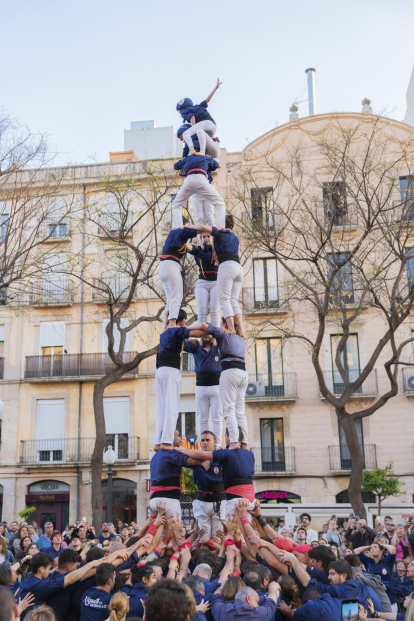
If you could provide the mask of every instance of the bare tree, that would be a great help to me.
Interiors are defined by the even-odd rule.
[[[414,340],[405,336],[401,326],[410,315],[414,297],[414,263],[413,238],[414,216],[413,170],[414,138],[412,131],[381,117],[345,118],[339,116],[319,131],[292,132],[288,129],[278,145],[260,146],[234,171],[231,200],[247,245],[254,247],[257,252],[275,257],[284,270],[288,297],[280,302],[290,303],[291,311],[284,320],[274,314],[265,323],[274,326],[285,339],[296,339],[308,350],[317,378],[320,394],[334,409],[345,435],[352,462],[348,493],[355,513],[365,517],[365,510],[361,495],[364,460],[355,425],[357,421],[372,415],[398,393],[398,371],[402,364],[411,364],[407,346]],[[356,325],[369,312],[381,318],[381,328],[362,368],[349,368],[345,354]],[[337,326],[337,334],[333,344],[333,370],[325,372],[323,346],[328,324]],[[375,366],[382,362],[389,382],[378,393]],[[372,400],[356,409],[353,404],[368,384],[373,387]],[[399,179],[405,177],[405,193],[401,199]],[[256,323],[256,334],[264,326]]]

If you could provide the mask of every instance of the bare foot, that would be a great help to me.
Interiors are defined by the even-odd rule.
[[[168,444],[162,443],[160,447],[161,450],[173,450],[173,444]]]
[[[176,319],[175,319],[168,321],[168,328],[172,328],[176,327]]]
[[[235,450],[240,449],[240,446],[238,442],[231,442],[229,446],[229,450]]]
[[[247,443],[242,442],[241,444],[241,448],[246,449],[244,450],[249,450],[249,447]]]
[[[153,451],[156,452],[160,449],[160,445],[159,444],[155,444],[153,447]]]
[[[189,150],[189,155],[195,155],[197,154],[194,147],[190,147]]]
[[[196,152],[195,155],[201,156],[205,156],[205,153],[200,151],[198,152]]]

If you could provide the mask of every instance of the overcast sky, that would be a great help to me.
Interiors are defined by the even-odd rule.
[[[385,111],[394,118],[402,120],[406,110],[405,95],[414,61],[414,45],[411,31],[414,20],[414,2],[410,0],[349,0],[342,2],[327,0],[289,0],[225,0],[193,3],[168,0],[74,0],[67,2],[61,0],[1,0],[0,44],[2,64],[0,87],[0,105],[35,131],[47,132],[59,153],[59,163],[97,161],[108,161],[108,151],[123,150],[123,130],[129,127],[131,121],[154,119],[158,126],[180,124],[175,102],[189,96],[197,103],[206,97],[219,77],[224,82],[211,104],[211,113],[217,124],[221,144],[230,151],[241,150],[247,142],[288,119],[289,107],[293,101],[306,99],[306,67],[316,67],[316,112],[341,111],[360,111],[362,98],[370,97],[375,111]],[[299,103],[299,116],[308,115],[308,103]]]

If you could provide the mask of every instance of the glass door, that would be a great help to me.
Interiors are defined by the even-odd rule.
[[[341,470],[349,470],[352,468],[352,464],[351,455],[347,445],[345,434],[343,427],[339,425],[340,454],[341,460]],[[363,433],[362,421],[363,420],[359,419],[354,422],[358,436],[358,440],[361,451],[365,460],[364,448]]]
[[[60,532],[62,528],[61,511],[61,507],[38,507],[36,511],[36,521],[44,532],[44,526],[46,522],[52,522],[54,530],[59,530]]]
[[[360,366],[358,340],[358,334],[350,334],[347,340],[341,355],[341,360],[346,374],[350,382],[352,382],[356,380],[360,373]],[[342,394],[345,389],[345,385],[336,365],[335,360],[336,354],[342,335],[331,335],[331,356],[332,364],[333,390],[334,394]],[[362,392],[362,387],[361,387],[355,392]]]
[[[260,419],[261,441],[261,446],[262,468],[263,472],[285,471],[284,441],[283,432],[283,419]]]
[[[282,360],[282,343],[280,338],[256,339],[256,379],[264,384],[265,388],[265,396],[270,397],[279,397],[284,396],[283,361]]]

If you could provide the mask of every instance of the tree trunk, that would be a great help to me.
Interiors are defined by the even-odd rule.
[[[101,525],[103,519],[102,482],[103,455],[105,447],[105,439],[106,433],[103,402],[103,397],[106,386],[105,378],[103,378],[94,385],[93,401],[96,433],[96,440],[91,462],[91,471],[92,479],[91,483],[92,489],[92,522],[96,530],[97,535],[100,531]]]
[[[381,517],[382,503],[382,497],[379,493],[378,495],[378,516]]]
[[[351,457],[352,467],[348,490],[349,499],[355,514],[361,518],[366,519],[366,512],[362,497],[362,475],[364,467],[364,459],[360,448],[356,428],[352,416],[346,413],[336,410],[338,419],[344,430],[347,444]]]

